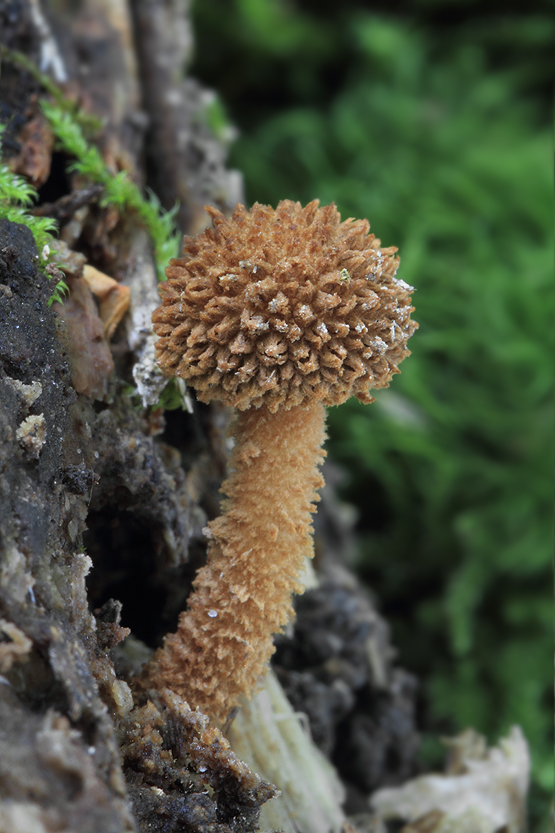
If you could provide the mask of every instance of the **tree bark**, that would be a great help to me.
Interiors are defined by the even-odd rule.
[[[37,249],[28,227],[0,220],[0,622],[0,831],[78,831],[97,833],[158,829],[208,831],[255,830],[260,806],[276,792],[237,759],[225,740],[182,701],[159,690],[135,702],[128,681],[184,606],[189,584],[202,550],[202,527],[217,504],[217,489],[223,473],[226,414],[205,407],[191,416],[173,418],[186,428],[175,449],[159,440],[165,421],[160,409],[145,408],[124,392],[135,382],[131,370],[149,346],[150,313],[157,302],[155,273],[149,239],[138,218],[99,205],[99,189],[64,171],[70,159],[52,151],[52,136],[37,102],[46,94],[31,74],[3,54],[0,94],[6,162],[41,188],[42,213],[56,217],[64,244],[60,255],[72,292],[64,305],[48,306],[53,284],[37,267]],[[175,142],[177,129],[167,113],[143,113],[136,55],[145,51],[144,35],[133,30],[126,2],[81,2],[70,14],[63,3],[53,3],[47,13],[37,0],[0,6],[0,43],[45,69],[81,109],[103,118],[104,128],[96,139],[107,163],[144,183],[145,126],[155,125],[148,141],[157,142],[163,133]],[[99,309],[83,276],[84,261],[132,288],[132,310],[108,344]],[[186,3],[165,6],[168,39],[187,29]],[[177,189],[182,201],[181,220],[199,213],[199,202],[207,197],[193,185]],[[176,73],[182,58],[174,54],[175,90],[192,125],[197,102],[186,97],[185,81]],[[35,119],[51,141],[37,162],[40,136],[27,127]],[[177,182],[187,181],[187,167],[182,165]],[[188,460],[188,475],[180,465],[180,451]],[[203,144],[191,127],[187,139]]]

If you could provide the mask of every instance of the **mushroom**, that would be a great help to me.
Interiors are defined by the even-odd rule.
[[[408,352],[406,344],[417,325],[411,319],[410,286],[395,277],[399,263],[395,248],[382,248],[364,220],[342,220],[334,204],[320,208],[317,199],[306,206],[285,199],[275,209],[256,203],[249,212],[240,204],[228,220],[216,208],[206,207],[214,225],[195,238],[185,238],[184,257],[172,260],[166,271],[168,280],[159,286],[162,303],[153,316],[158,362],[165,375],[183,377],[204,403],[217,400],[238,410],[232,430],[235,442],[229,463],[229,476],[223,485],[223,514],[208,525],[208,557],[196,578],[186,611],[181,614],[177,632],[166,637],[164,646],[156,651],[146,671],[146,682],[169,688],[220,722],[245,694],[250,697],[274,650],[272,638],[292,617],[292,592],[303,592],[299,579],[305,558],[313,553],[311,518],[323,480],[318,468],[324,456],[326,406],[340,404],[353,395],[366,404],[373,401],[369,390],[387,386]]]

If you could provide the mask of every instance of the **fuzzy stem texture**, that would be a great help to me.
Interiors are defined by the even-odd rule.
[[[210,536],[207,564],[198,573],[186,612],[181,614],[177,632],[166,637],[164,646],[155,653],[147,671],[148,679],[160,687],[168,687],[217,720],[223,721],[243,694],[250,697],[274,650],[272,636],[283,628],[293,614],[291,593],[303,591],[299,578],[305,557],[313,554],[311,513],[315,511],[316,491],[324,482],[318,467],[326,453],[321,449],[325,438],[325,407],[319,403],[271,413],[264,407],[239,412],[234,428],[235,445],[229,461],[230,475],[221,488],[224,493],[223,514],[209,524]]]

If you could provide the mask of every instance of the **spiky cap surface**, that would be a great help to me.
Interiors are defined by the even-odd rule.
[[[271,412],[318,400],[327,405],[340,404],[353,395],[363,402],[371,402],[370,389],[386,387],[402,360],[409,354],[406,344],[417,325],[411,320],[410,287],[395,277],[399,263],[395,248],[380,248],[380,241],[370,234],[368,220],[342,221],[334,204],[320,208],[317,199],[304,207],[286,199],[276,209],[256,203],[249,212],[240,204],[228,220],[216,208],[206,208],[214,224],[195,239],[186,237],[183,258],[172,260],[166,271],[168,280],[160,285],[161,305],[153,314],[159,365],[167,375],[178,375],[195,387],[200,401],[218,400],[241,409],[266,405]]]

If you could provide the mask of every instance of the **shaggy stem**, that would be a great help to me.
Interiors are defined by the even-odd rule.
[[[316,490],[324,484],[318,468],[325,453],[321,447],[325,437],[325,407],[318,403],[307,407],[299,406],[272,414],[264,407],[239,412],[234,428],[235,446],[229,462],[230,475],[221,488],[225,495],[222,515],[209,524],[211,535],[206,566],[199,571],[186,611],[181,614],[177,632],[167,637],[163,648],[156,652],[147,670],[148,679],[160,687],[168,687],[216,719],[223,721],[242,695],[250,696],[274,651],[272,636],[284,626],[293,614],[291,598],[293,592],[303,592],[299,579],[305,558],[313,553],[311,513],[315,511]]]

